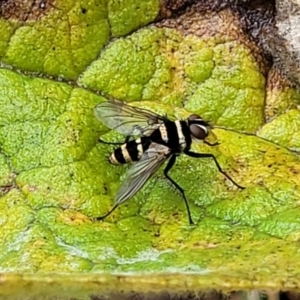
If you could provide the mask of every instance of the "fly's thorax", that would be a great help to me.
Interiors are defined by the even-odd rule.
[[[158,129],[153,132],[150,137],[152,141],[156,143],[165,145],[171,149],[173,153],[178,153],[183,152],[186,148],[191,143],[190,132],[188,127],[185,121],[181,121],[177,120],[178,121],[168,121],[160,125]]]
[[[164,124],[164,123],[160,125],[158,129],[161,137],[161,139],[166,145],[169,141],[169,137],[170,133],[168,133],[168,130],[166,124]]]
[[[210,126],[208,122],[204,121],[199,115],[193,114],[191,115],[190,115],[186,122],[189,128],[190,134],[192,138],[192,139],[200,141],[201,140],[205,140],[205,139],[208,135]]]
[[[130,141],[122,145],[118,148],[114,150],[114,151],[109,158],[109,162],[113,164],[124,164],[129,162],[138,161],[142,156],[144,152],[148,149],[149,145],[149,139],[145,137]]]
[[[177,120],[176,122],[175,120],[176,130],[177,128],[178,143],[180,152],[183,152],[188,146],[189,148],[190,143],[189,138],[189,133],[185,127],[185,122]]]

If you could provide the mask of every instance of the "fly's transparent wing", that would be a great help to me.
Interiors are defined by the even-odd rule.
[[[125,179],[115,197],[115,202],[117,205],[122,203],[126,201],[135,195],[144,185],[150,178],[162,165],[171,155],[171,150],[166,146],[154,143],[151,143],[149,149],[142,155],[141,159],[130,168],[127,173]]]
[[[160,125],[168,120],[167,118],[159,115],[147,110],[140,108],[135,107],[128,105],[121,101],[113,99],[102,103],[96,106],[94,110],[96,117],[108,127],[118,132],[127,136],[138,135],[150,135],[153,130],[157,129]]]

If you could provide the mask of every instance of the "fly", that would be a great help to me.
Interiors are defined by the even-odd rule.
[[[145,109],[134,107],[114,99],[100,104],[95,107],[95,116],[108,127],[126,136],[125,143],[111,143],[98,140],[103,143],[121,145],[109,156],[109,162],[116,165],[133,162],[133,166],[128,171],[124,180],[115,197],[115,203],[111,210],[96,220],[102,220],[112,213],[120,204],[128,200],[134,196],[160,167],[167,161],[168,162],[164,170],[164,175],[180,192],[185,203],[186,208],[190,224],[194,224],[191,215],[189,206],[183,189],[169,176],[169,172],[174,165],[179,154],[183,153],[191,157],[198,158],[212,158],[220,172],[230,181],[240,189],[245,189],[238,184],[228,175],[223,171],[214,155],[210,153],[198,153],[190,151],[192,140],[199,140],[211,146],[218,144],[211,144],[204,139],[209,135],[210,124],[194,113],[185,120],[179,120],[173,121],[165,117]],[[132,138],[138,136],[137,139]]]

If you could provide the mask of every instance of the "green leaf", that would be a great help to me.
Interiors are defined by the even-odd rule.
[[[35,7],[25,16],[17,11],[11,16],[3,9],[0,19],[0,57],[1,61],[0,76],[0,235],[3,242],[0,247],[0,267],[2,272],[35,273],[46,281],[49,272],[66,273],[71,277],[56,277],[58,286],[67,278],[72,280],[84,275],[87,286],[77,288],[85,295],[84,289],[93,282],[104,282],[112,289],[117,284],[126,290],[129,280],[139,290],[214,287],[221,289],[226,285],[234,289],[272,286],[281,289],[291,277],[299,287],[298,275],[300,266],[299,237],[300,161],[299,152],[299,110],[296,105],[300,95],[291,88],[280,91],[269,86],[258,58],[259,52],[249,44],[225,35],[185,33],[183,27],[163,23],[149,25],[160,13],[159,1],[83,1],[55,1],[55,5],[46,4],[45,10],[35,14]],[[191,112],[199,114],[215,126],[207,139],[219,142],[216,146],[193,143],[192,151],[213,154],[226,174],[246,189],[235,187],[217,168],[213,160],[208,158],[196,159],[181,155],[169,175],[184,189],[196,226],[189,226],[186,208],[181,196],[167,181],[161,170],[131,199],[118,208],[102,222],[95,220],[109,211],[113,205],[115,195],[130,166],[116,166],[109,164],[108,157],[115,147],[97,141],[101,137],[104,141],[121,142],[126,138],[104,126],[94,115],[93,107],[111,97],[115,97],[174,119],[185,119]],[[122,273],[126,279],[120,283],[114,273]],[[22,288],[23,280],[7,276]],[[271,123],[265,120],[267,110],[273,114]],[[280,104],[271,97],[281,98]],[[203,22],[202,26],[213,26]]]

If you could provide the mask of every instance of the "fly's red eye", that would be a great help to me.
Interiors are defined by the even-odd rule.
[[[204,140],[207,136],[207,130],[205,126],[196,124],[191,124],[189,128],[190,128],[190,131],[193,136],[194,137],[199,140]]]

